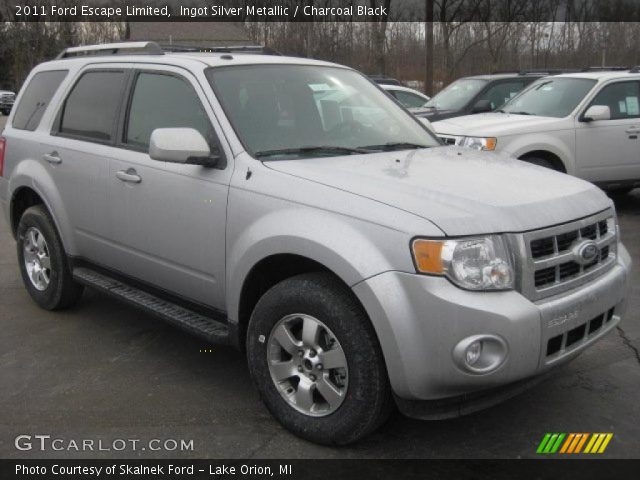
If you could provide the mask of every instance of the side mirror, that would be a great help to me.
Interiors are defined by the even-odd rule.
[[[175,163],[199,165],[213,167],[217,165],[220,159],[220,155],[213,155],[207,142],[200,132],[192,128],[160,128],[153,131],[150,138],[149,155],[152,159],[166,162]]]
[[[480,113],[491,112],[492,110],[491,103],[489,100],[483,99],[482,100],[478,100],[475,104],[472,109],[472,113]]]
[[[582,117],[582,121],[587,122],[595,121],[600,120],[611,120],[611,114],[609,106],[603,105],[593,105],[589,107]]]

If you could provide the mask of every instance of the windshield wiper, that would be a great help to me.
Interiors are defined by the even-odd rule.
[[[534,114],[524,111],[510,111],[505,113],[509,113],[519,115],[534,115]]]
[[[388,151],[408,149],[430,148],[430,146],[417,144],[406,142],[389,142],[384,144],[363,146],[359,147],[361,149],[371,150]]]
[[[335,146],[308,146],[304,147],[276,149],[260,151],[255,153],[256,158],[280,155],[295,154],[318,153],[354,154],[370,153],[369,151],[362,148],[355,148]]]

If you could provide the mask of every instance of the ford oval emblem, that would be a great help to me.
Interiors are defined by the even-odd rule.
[[[583,264],[588,264],[594,261],[598,255],[599,251],[597,245],[594,241],[589,240],[581,243],[577,247],[575,253],[578,261]]]

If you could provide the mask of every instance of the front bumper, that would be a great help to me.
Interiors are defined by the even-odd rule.
[[[393,390],[398,398],[411,401],[446,399],[504,386],[543,374],[556,366],[567,362],[611,331],[621,319],[625,308],[624,297],[627,289],[631,259],[623,245],[619,243],[617,262],[610,270],[591,282],[573,290],[534,303],[516,291],[494,292],[474,292],[462,290],[443,278],[395,272],[386,272],[355,285],[353,289],[369,314],[381,344]],[[491,335],[500,337],[507,345],[507,356],[498,368],[488,373],[472,373],[459,367],[453,359],[454,347],[462,340],[475,335]],[[551,340],[556,345],[558,336],[562,340],[560,349],[549,348]],[[590,331],[602,314],[603,321],[597,329]]]

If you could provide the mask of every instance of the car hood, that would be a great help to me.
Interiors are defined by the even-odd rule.
[[[491,113],[477,114],[458,117],[436,122],[432,122],[436,132],[443,134],[474,136],[496,136],[513,134],[521,132],[530,132],[543,130],[554,129],[556,124],[561,120],[557,118],[492,112]]]
[[[434,223],[447,235],[466,235],[490,233],[527,231],[566,222],[598,212],[609,207],[611,202],[602,191],[585,181],[511,158],[505,155],[454,147],[436,147],[428,149],[335,157],[264,162],[268,168],[345,191],[380,202],[419,216]]]

